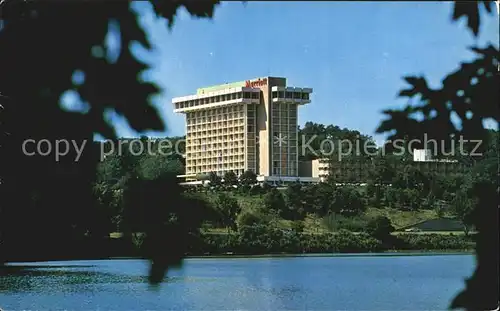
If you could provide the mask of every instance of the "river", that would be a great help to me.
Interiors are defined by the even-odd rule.
[[[147,271],[147,262],[133,259],[56,262],[24,264],[30,267],[23,272],[0,277],[0,307],[6,311],[31,310],[73,310],[77,311],[100,310],[245,310],[261,311],[266,310],[398,310],[446,310],[450,301],[464,286],[463,280],[473,272],[475,258],[471,255],[452,255],[361,255],[321,257],[213,258],[187,259],[182,269],[170,271],[168,280],[156,290],[149,289],[145,275]]]

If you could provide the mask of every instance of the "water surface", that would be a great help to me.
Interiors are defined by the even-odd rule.
[[[464,285],[463,280],[473,272],[475,258],[471,255],[379,256],[357,256],[260,258],[223,258],[187,259],[182,269],[171,272],[168,281],[155,290],[149,289],[145,276],[148,263],[140,260],[109,260],[57,262],[26,264],[30,268],[0,278],[0,306],[5,310],[73,310],[77,311],[98,310],[270,310],[398,310],[446,310],[451,299]]]

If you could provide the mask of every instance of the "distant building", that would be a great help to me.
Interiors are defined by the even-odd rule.
[[[300,161],[299,164],[299,175],[303,177],[310,177],[314,178],[318,181],[324,181],[327,179],[325,179],[327,175],[325,174],[325,170],[327,170],[329,166],[329,162],[320,162],[319,158],[314,160],[306,161]]]
[[[414,228],[420,231],[455,231],[459,232],[464,230],[464,225],[460,221],[456,219],[446,218],[439,218],[435,219],[431,219],[427,220],[411,225],[404,227],[399,230],[406,230]]]
[[[454,163],[458,163],[458,161],[457,160],[443,159],[437,159],[433,158],[431,151],[432,150],[426,149],[414,149],[413,152],[413,161],[416,162],[441,162]]]
[[[340,183],[364,183],[368,182],[370,169],[373,167],[373,162],[369,159],[354,159],[334,160],[326,158],[321,158],[310,161],[304,161],[300,162],[300,170],[301,176],[310,176],[317,179],[322,182],[326,181],[329,176],[333,176],[336,181]],[[412,162],[396,164],[395,170],[399,170],[409,165],[413,166],[423,172],[433,172],[437,174],[445,174],[445,175],[465,172],[469,167],[456,161],[448,160],[435,160],[430,157],[428,151],[418,151]]]
[[[315,159],[313,166],[318,168],[316,172],[314,172],[322,181],[326,181],[329,176],[333,176],[336,181],[340,183],[366,183],[368,179],[368,173],[371,166],[371,161],[359,159],[353,160],[332,160],[327,158]]]
[[[414,149],[413,152],[413,161],[416,162],[424,162],[431,161],[432,159],[431,151],[427,149]]]

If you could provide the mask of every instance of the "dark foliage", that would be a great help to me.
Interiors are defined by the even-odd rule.
[[[372,236],[380,240],[386,240],[395,229],[388,218],[384,216],[380,216],[369,221],[366,228],[366,232]]]
[[[403,138],[422,138],[424,134],[437,140],[448,141],[461,136],[468,140],[488,140],[488,132],[483,126],[483,121],[488,118],[499,122],[499,96],[500,76],[499,65],[500,53],[496,47],[491,45],[484,47],[471,47],[478,57],[470,63],[463,62],[457,71],[451,73],[442,80],[442,88],[432,90],[424,77],[404,77],[410,88],[400,91],[399,96],[411,98],[417,97],[419,104],[409,105],[404,110],[388,110],[384,112],[389,118],[381,123],[378,132],[394,132],[390,139]],[[464,308],[468,310],[489,310],[497,308],[499,288],[498,281],[498,180],[499,173],[496,179],[479,183],[474,188],[474,195],[480,199],[475,208],[476,217],[474,223],[479,231],[477,249],[477,267],[473,276],[467,280],[465,290],[455,298],[450,308]],[[484,6],[489,13],[494,11],[495,1],[464,2],[455,2],[453,21],[465,16],[469,28],[476,37],[479,32],[480,22],[479,7]],[[460,118],[461,126],[454,125],[451,120],[452,112]],[[417,120],[414,116],[418,111],[424,115],[423,121]],[[487,150],[477,150],[483,153]]]
[[[164,125],[150,99],[160,88],[139,78],[139,74],[149,68],[134,57],[129,47],[136,42],[149,50],[152,46],[138,23],[136,14],[130,9],[130,3],[125,1],[21,1],[11,0],[0,2],[0,104],[6,108],[1,111],[0,212],[0,234],[2,242],[1,256],[9,255],[32,260],[56,259],[56,250],[78,242],[76,237],[98,232],[92,206],[94,206],[92,186],[95,179],[98,151],[92,143],[94,134],[98,133],[107,138],[115,138],[114,129],[106,121],[104,113],[108,110],[113,110],[127,119],[131,127],[139,132],[149,130],[165,130]],[[147,225],[148,230],[146,247],[148,256],[153,260],[151,282],[160,281],[167,267],[178,262],[185,244],[183,216],[177,225],[162,226],[166,216],[158,214],[154,206],[147,210],[150,215],[140,215],[138,226]],[[167,19],[169,28],[173,25],[178,8],[184,7],[195,17],[212,17],[217,1],[151,1],[156,15]],[[76,161],[74,147],[58,161],[52,156],[26,156],[21,149],[26,138],[36,142],[46,139],[53,143],[62,139],[82,145],[86,143],[82,157]],[[179,204],[179,191],[174,184],[160,178],[147,183],[150,188],[148,195],[169,197],[172,203]],[[68,111],[60,107],[60,98],[67,91],[74,91],[89,108],[79,112]],[[121,49],[114,59],[104,42],[110,27],[117,26]],[[132,169],[127,183],[129,191],[145,191],[145,181],[135,176]],[[45,250],[35,254],[32,250],[34,245]],[[166,240],[170,246],[157,246]],[[158,253],[159,248],[168,255]],[[0,261],[13,259],[4,257]]]

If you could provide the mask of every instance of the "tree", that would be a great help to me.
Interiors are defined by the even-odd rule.
[[[276,212],[280,215],[283,215],[287,210],[286,203],[283,197],[283,196],[279,190],[275,188],[274,188],[264,196],[264,205],[267,210],[271,210]]]
[[[385,187],[383,191],[383,200],[386,206],[393,208],[398,202],[398,190],[392,187]]]
[[[422,208],[427,209],[432,209],[436,208],[435,210],[439,214],[439,218],[443,216],[444,208],[440,202],[435,202],[437,201],[436,197],[432,192],[428,192],[427,196],[423,199],[421,206]]]
[[[209,181],[211,186],[214,187],[219,187],[221,184],[221,180],[220,176],[219,176],[214,172],[210,172],[208,178]]]
[[[299,149],[304,148],[306,154],[300,155],[301,160],[308,160],[325,157],[323,156],[332,152],[330,159],[334,161],[339,157],[338,149],[346,147],[338,144],[334,145],[332,150],[327,150],[328,146],[322,146],[321,142],[322,142],[328,139],[335,142],[339,142],[342,140],[348,140],[353,143],[357,140],[360,140],[360,145],[375,146],[373,139],[369,136],[363,135],[358,131],[350,130],[346,128],[342,129],[337,126],[320,124],[313,122],[306,122],[303,128],[299,128],[299,136],[304,138],[299,140]],[[308,143],[308,148],[302,146],[303,143]],[[360,150],[360,154],[364,154],[364,150]]]
[[[384,216],[378,216],[378,217],[371,219],[368,223],[366,227],[366,232],[372,236],[380,240],[384,240],[388,238],[390,235],[395,229],[392,225],[390,219]]]
[[[303,219],[304,215],[303,200],[304,198],[302,186],[300,183],[296,182],[297,183],[292,183],[288,185],[286,192],[286,203],[288,207],[289,212],[285,217],[295,220],[299,219]]]
[[[368,200],[368,204],[373,207],[377,207],[377,208],[381,206],[384,195],[384,189],[387,187],[383,185],[378,185],[373,182],[372,180],[368,180],[367,185],[366,183],[365,193]]]
[[[184,173],[184,168],[181,162],[177,159],[172,159],[168,157],[159,155],[155,155],[153,156],[146,156],[140,159],[140,172],[143,178],[153,180],[162,176],[166,174],[171,174],[178,175]]]
[[[372,164],[368,171],[368,176],[369,180],[377,186],[391,183],[393,179],[395,174],[394,169],[391,165],[388,157],[381,155],[383,154],[379,154],[372,158]]]
[[[346,216],[351,216],[358,215],[364,212],[366,208],[364,201],[361,195],[355,188],[351,187],[343,186],[345,187],[340,187],[335,190],[333,198],[333,202],[331,204],[331,211]]]
[[[238,184],[238,179],[236,175],[233,171],[227,171],[224,175],[223,180],[224,178],[224,184],[227,186],[231,187]]]
[[[320,216],[327,215],[331,209],[331,205],[334,199],[336,188],[335,184],[325,183],[315,184],[306,186],[303,192],[304,198],[303,202],[307,202],[303,206],[305,210],[305,213],[314,213]]]
[[[456,194],[454,198],[451,203],[452,209],[453,214],[461,221],[464,227],[464,234],[468,235],[471,226],[474,222],[474,214],[475,198],[470,198],[467,192],[467,189],[460,189]]]
[[[273,189],[273,187],[267,182],[263,182],[262,185],[263,192],[266,193]]]
[[[237,218],[237,224],[238,228],[241,228],[245,226],[264,225],[268,225],[269,221],[268,217],[259,212],[252,212],[246,211],[241,213],[240,213]]]
[[[410,76],[404,78],[410,87],[401,91],[399,95],[408,99],[417,98],[417,103],[408,105],[403,109],[389,110],[383,111],[387,118],[382,122],[377,130],[378,133],[394,132],[389,139],[393,140],[406,137],[419,139],[426,134],[429,139],[450,143],[453,137],[460,137],[467,140],[486,141],[488,137],[488,132],[483,125],[483,120],[492,119],[498,123],[500,116],[498,108],[499,97],[500,73],[498,69],[500,57],[499,48],[490,44],[485,47],[471,47],[477,58],[470,62],[463,62],[459,69],[446,76],[442,81],[442,87],[435,89],[430,88],[424,77]],[[478,237],[476,245],[477,265],[475,272],[466,282],[466,289],[457,296],[451,304],[450,308],[464,308],[469,311],[495,309],[498,305],[498,247],[499,243],[498,230],[498,213],[497,198],[500,194],[498,187],[492,185],[492,181],[498,184],[499,169],[497,165],[497,176],[490,181],[484,180],[476,182],[472,191],[478,199],[474,209],[477,214],[474,224],[478,231]],[[457,20],[464,16],[467,20],[467,26],[477,38],[480,22],[480,6],[484,6],[489,14],[495,11],[495,1],[481,1],[477,2],[455,2],[452,20]],[[456,114],[461,122],[453,123],[451,117],[452,112]],[[418,119],[417,114],[423,114],[423,119]],[[484,152],[484,145],[477,152]],[[485,292],[484,287],[492,291]]]
[[[96,183],[93,188],[96,204],[94,207],[89,207],[89,212],[95,219],[94,226],[89,233],[94,236],[97,235],[109,237],[109,234],[113,232],[119,232],[123,229],[123,215],[124,217],[123,209],[124,205],[123,198],[123,189],[117,188],[113,185],[103,182],[99,183]]]
[[[395,174],[392,185],[395,187],[401,188],[422,189],[424,182],[424,177],[420,170],[416,168],[411,164],[407,164],[400,170]]]
[[[400,191],[398,191],[400,195],[399,200],[400,208],[403,209],[416,210],[420,205],[420,197],[418,191],[415,189],[411,189],[408,188],[404,189],[397,189]]]
[[[244,172],[243,173],[239,179],[241,184],[247,186],[252,186],[256,184],[257,182],[257,176],[253,171],[249,170],[248,170]]]
[[[22,153],[21,144],[27,139],[56,141],[63,139],[80,144],[92,140],[96,132],[107,138],[116,137],[114,129],[106,120],[105,111],[112,110],[124,116],[134,130],[141,132],[149,130],[164,131],[164,125],[150,99],[159,90],[157,86],[141,79],[139,74],[150,67],[135,59],[130,48],[136,41],[148,50],[151,46],[128,2],[93,2],[49,3],[37,1],[6,1],[0,2],[0,93],[10,101],[7,112],[1,116],[2,130],[11,134],[1,137],[2,157],[0,172],[2,183],[0,190],[1,209],[0,226],[3,240],[1,254],[18,255],[31,259],[55,258],[58,249],[70,250],[60,245],[73,245],[69,238],[87,230],[92,220],[87,213],[88,206],[94,205],[92,190],[99,153],[94,147],[86,149],[78,161],[74,161],[76,154],[71,151],[61,162],[49,157],[27,157]],[[172,27],[178,8],[185,7],[191,15],[199,17],[212,17],[217,1],[194,2],[190,1],[150,1],[157,17],[168,20],[168,26]],[[169,259],[155,253],[151,273],[153,283],[160,281],[167,267],[181,262],[182,254],[173,255],[181,248],[165,247],[165,235],[156,230],[147,237],[159,249],[170,254]],[[77,95],[89,107],[75,112],[59,106],[59,98],[66,93]],[[119,36],[122,49],[112,59],[109,47],[104,42],[112,23],[112,32]],[[33,252],[33,246],[46,245],[46,253]],[[166,240],[181,238],[182,234],[168,234]],[[27,193],[37,193],[37,202],[32,201]],[[164,240],[152,238],[156,234],[162,236]],[[175,187],[167,191],[172,197]],[[164,194],[166,189],[154,188]],[[5,106],[5,100],[1,99],[0,105]],[[161,220],[152,218],[154,224]]]
[[[125,173],[122,163],[118,155],[111,155],[103,159],[97,166],[96,181],[99,182],[103,182],[111,184],[117,183],[119,179],[123,177]]]
[[[236,231],[236,221],[237,217],[241,210],[240,206],[235,198],[231,197],[224,193],[220,193],[216,200],[215,205],[221,216],[220,221],[223,226],[227,227],[228,233],[232,230]]]
[[[299,234],[302,234],[305,228],[304,222],[302,221],[294,221],[292,224],[292,230]]]

